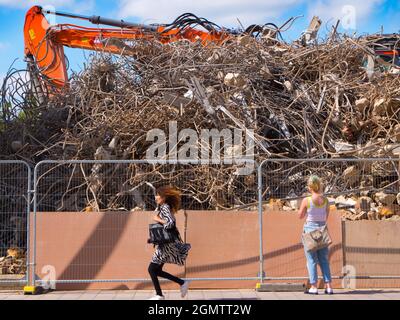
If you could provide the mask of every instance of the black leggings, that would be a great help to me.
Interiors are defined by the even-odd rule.
[[[182,285],[185,281],[168,273],[162,270],[164,263],[160,264],[155,263],[151,262],[148,267],[148,271],[150,275],[154,286],[156,291],[156,294],[162,296],[162,291],[158,280],[158,276],[168,279]]]

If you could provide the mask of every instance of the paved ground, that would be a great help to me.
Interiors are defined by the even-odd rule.
[[[381,290],[376,289],[372,290],[336,290],[334,295],[325,295],[321,289],[319,296],[313,296],[307,295],[301,292],[259,292],[249,289],[243,289],[239,290],[195,290],[189,291],[188,296],[184,299],[193,300],[311,300],[362,300],[366,299],[371,300],[400,300],[400,290],[383,289]],[[90,290],[86,291],[56,291],[40,295],[25,295],[20,291],[0,291],[0,300],[144,300],[150,297],[154,294],[154,290],[142,290],[138,291],[122,290]],[[168,300],[181,300],[180,293],[176,290],[164,290],[164,294]]]

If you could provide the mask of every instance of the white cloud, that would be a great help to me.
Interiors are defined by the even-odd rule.
[[[274,21],[287,10],[300,4],[304,0],[251,0],[247,1],[239,0],[205,0],[194,2],[183,0],[154,0],[150,2],[147,0],[119,0],[119,13],[122,18],[134,17],[139,19],[142,23],[166,23],[171,22],[179,15],[186,12],[190,12],[208,19],[220,25],[229,27],[238,25],[237,18],[246,26],[255,23],[262,23]]]
[[[57,6],[67,6],[71,5],[74,1],[75,0],[26,0],[28,1],[20,0],[0,0],[0,6],[4,6],[16,8],[28,8],[35,5],[44,6],[48,5]]]
[[[308,10],[309,16],[317,15],[326,23],[334,24],[339,18],[342,23],[341,25],[346,29],[357,29],[357,25],[365,21],[373,12],[376,7],[384,2],[386,0],[318,0],[309,5]]]
[[[36,5],[41,6],[52,6],[56,8],[60,7],[65,8],[72,8],[75,12],[86,11],[94,7],[94,0],[0,0],[0,6],[14,8],[23,9],[27,9],[31,7]]]

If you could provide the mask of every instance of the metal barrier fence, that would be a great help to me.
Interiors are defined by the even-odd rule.
[[[399,160],[391,158],[349,159],[268,159],[259,164],[254,172],[246,176],[238,176],[232,167],[221,165],[208,165],[169,161],[163,163],[135,160],[109,160],[41,161],[34,169],[33,188],[31,188],[31,169],[24,161],[0,161],[0,212],[1,216],[0,247],[2,257],[14,246],[26,259],[15,273],[0,281],[26,283],[39,285],[53,281],[41,275],[58,261],[67,268],[58,271],[56,283],[131,282],[150,281],[146,269],[153,248],[144,243],[147,233],[147,223],[152,223],[150,212],[155,209],[154,190],[159,185],[172,184],[183,190],[182,205],[184,209],[193,209],[177,217],[180,230],[185,230],[186,241],[193,244],[185,274],[188,279],[197,280],[304,280],[308,278],[304,273],[305,259],[299,236],[286,234],[277,245],[271,245],[271,228],[278,233],[280,226],[273,225],[274,210],[296,212],[299,202],[307,191],[306,180],[311,173],[319,175],[325,183],[325,192],[328,197],[354,196],[358,199],[384,191],[381,201],[385,202],[385,195],[394,200],[381,208],[370,208],[371,203],[362,201],[358,213],[366,218],[370,211],[385,215],[391,212],[400,212],[393,195],[399,194]],[[379,247],[362,247],[344,243],[331,248],[333,254],[343,254],[343,265],[336,265],[332,278],[383,279],[399,279],[397,259],[399,255],[398,246],[382,242]],[[247,241],[230,252],[215,244],[229,240],[231,234],[242,234]],[[348,260],[358,264],[377,264],[377,268],[370,270],[359,268],[355,274],[346,274]],[[339,209],[354,205],[342,201],[335,201]],[[122,240],[132,244],[130,248],[118,247]],[[370,260],[377,253],[380,261]],[[208,236],[199,233],[200,225]],[[124,255],[123,250],[131,250],[132,254]],[[242,210],[240,217],[237,213],[229,210]],[[33,209],[29,209],[33,193]],[[206,248],[207,252],[200,252],[198,248]],[[107,269],[109,263],[118,265]],[[350,241],[344,237],[345,231],[342,237],[343,242]],[[32,210],[32,220],[27,218]]]
[[[56,283],[129,282],[151,281],[146,270],[150,260],[152,248],[146,243],[148,231],[148,223],[153,223],[151,216],[142,212],[155,210],[155,187],[166,184],[176,185],[182,192],[182,209],[196,210],[184,216],[177,215],[178,228],[186,230],[186,241],[192,244],[192,248],[189,261],[196,261],[191,265],[186,263],[186,277],[193,280],[257,280],[257,261],[259,238],[253,237],[249,245],[255,249],[243,253],[249,255],[249,261],[239,261],[236,251],[225,252],[223,257],[215,251],[215,256],[206,245],[222,243],[230,226],[225,222],[225,231],[220,229],[202,236],[204,243],[195,245],[196,238],[191,235],[196,233],[195,225],[211,221],[204,233],[233,216],[229,213],[222,216],[221,210],[228,210],[253,204],[253,220],[257,222],[256,215],[257,191],[256,186],[256,170],[245,176],[236,175],[236,169],[223,164],[213,165],[205,165],[182,161],[166,161],[161,164],[156,162],[137,160],[116,161],[108,160],[79,160],[75,161],[43,161],[37,164],[34,171],[34,190],[33,255],[34,275],[42,274],[42,267],[54,266],[54,272],[58,272]],[[48,221],[52,221],[53,225],[62,224],[65,231],[53,235]],[[59,261],[61,252],[70,259],[57,266],[53,260]],[[35,284],[49,283],[49,279],[32,279]],[[60,249],[60,242],[51,242],[58,236],[62,236],[64,240]],[[127,242],[129,238],[130,248],[118,247]],[[201,257],[207,255],[207,263],[201,263]],[[70,226],[75,223],[81,223],[73,231]],[[120,274],[112,274],[110,269],[120,270]],[[60,216],[56,214],[63,211],[69,214]],[[108,267],[107,263],[115,263],[114,268]],[[133,254],[122,254],[123,249]],[[84,246],[77,248],[79,240]],[[198,248],[203,248],[208,252],[200,252]],[[205,272],[208,276],[202,276]]]
[[[301,201],[308,192],[306,182],[311,173],[323,178],[325,195],[330,199],[330,205],[335,204],[338,209],[349,209],[354,211],[353,220],[372,219],[369,214],[391,215],[400,211],[395,198],[399,193],[400,185],[399,160],[391,158],[347,159],[334,158],[329,159],[269,159],[262,162],[258,167],[258,183],[259,195],[258,206],[260,225],[269,225],[269,215],[264,215],[264,222],[262,213],[272,211],[276,208],[280,210],[290,210],[299,207]],[[342,247],[338,245],[331,248],[331,258],[335,251],[343,250],[343,266],[338,266],[332,278],[365,279],[400,279],[398,263],[386,264],[384,260],[394,262],[393,256],[399,257],[398,244],[389,243],[389,239],[382,247],[377,247],[372,243],[359,245],[360,241],[355,235],[352,240],[355,246],[344,243]],[[304,260],[304,254],[300,245],[300,236],[290,240],[286,238],[285,244],[279,251],[280,257],[274,259],[280,259],[279,268],[272,269],[268,268],[269,258],[262,259],[263,253],[270,251],[269,242],[264,240],[260,241],[260,273],[265,275],[259,280],[290,280],[307,279],[307,276],[293,275],[293,266],[297,264],[299,260]],[[380,199],[382,206],[378,208],[371,207],[371,197],[379,192],[384,192]],[[342,242],[346,242],[345,236],[347,223],[342,222]],[[367,270],[364,265],[371,265],[379,263],[380,268],[375,268]],[[354,255],[350,261],[358,267],[347,265],[349,253]],[[353,195],[359,202],[343,198],[343,196],[349,197]],[[359,231],[367,226],[363,225]]]
[[[0,161],[0,257],[2,257],[0,263],[0,284],[9,283],[26,283],[26,273],[28,265],[29,245],[28,246],[29,224],[28,216],[30,204],[31,169],[27,163],[22,161]]]

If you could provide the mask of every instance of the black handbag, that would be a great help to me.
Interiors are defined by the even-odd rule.
[[[164,228],[163,224],[159,223],[155,223],[153,224],[149,224],[149,237],[147,241],[147,243],[158,244],[156,245],[168,243],[175,242],[176,239],[180,239],[182,241],[178,230],[175,225],[171,228],[167,229]]]

